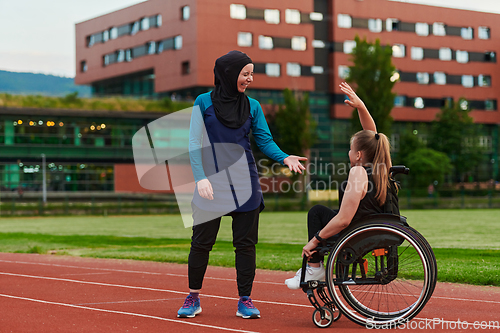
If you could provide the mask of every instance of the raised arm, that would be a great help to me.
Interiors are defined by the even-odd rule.
[[[340,86],[342,92],[346,94],[349,98],[349,100],[345,100],[344,102],[353,108],[357,108],[360,121],[362,126],[364,130],[369,130],[377,132],[376,125],[368,110],[362,100],[358,97],[354,91],[346,82],[342,82],[339,86]]]

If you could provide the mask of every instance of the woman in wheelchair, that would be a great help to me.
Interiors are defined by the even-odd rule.
[[[350,150],[348,154],[351,166],[347,180],[342,183],[339,190],[339,197],[340,209],[336,211],[321,205],[313,206],[308,213],[308,237],[309,241],[303,248],[302,256],[308,256],[309,262],[306,268],[305,281],[316,280],[325,280],[325,269],[323,265],[323,256],[314,251],[322,241],[332,242],[336,240],[337,234],[350,225],[351,221],[373,214],[382,213],[389,187],[389,170],[392,165],[390,154],[390,146],[387,136],[377,132],[376,124],[363,102],[348,84],[344,82],[340,84],[341,91],[350,98],[344,102],[357,110],[363,130],[353,135],[350,141]],[[286,280],[286,285],[291,289],[300,289],[301,268],[294,277]]]

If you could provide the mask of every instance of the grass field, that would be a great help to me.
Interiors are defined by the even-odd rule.
[[[13,218],[0,218],[0,252],[10,252],[53,253],[106,258],[122,258],[187,263],[191,230],[184,228],[179,215],[143,216],[119,216],[97,217],[77,216],[73,217]],[[434,248],[438,263],[440,281],[456,282],[489,285],[500,285],[500,226],[498,217],[500,210],[408,210],[401,213],[408,217],[408,222],[425,236]],[[257,262],[258,268],[286,270],[296,270],[300,265],[301,248],[306,243],[306,212],[280,213],[261,213]],[[234,256],[231,241],[231,223],[229,218],[223,218],[218,240],[211,254],[210,265],[234,266]]]

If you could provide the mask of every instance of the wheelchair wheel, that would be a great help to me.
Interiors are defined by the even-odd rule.
[[[352,229],[344,234],[339,240],[328,258],[327,271],[327,286],[332,298],[341,311],[349,318],[358,324],[367,326],[373,323],[380,325],[396,325],[405,323],[416,316],[430,298],[434,289],[437,272],[432,252],[428,243],[421,240],[422,236],[400,225],[387,222],[368,222]]]
[[[316,326],[320,328],[326,328],[330,326],[336,319],[335,319],[333,310],[328,307],[324,306],[319,309],[315,309],[312,316],[313,321]]]

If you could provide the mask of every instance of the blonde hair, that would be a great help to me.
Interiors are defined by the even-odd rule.
[[[376,133],[370,130],[362,130],[353,135],[350,142],[354,142],[354,148],[358,151],[363,151],[365,157],[364,164],[371,164],[372,168],[372,175],[376,191],[375,197],[381,206],[385,204],[387,193],[389,186],[389,170],[392,166],[392,163],[390,155],[390,144],[386,135],[382,133]]]

